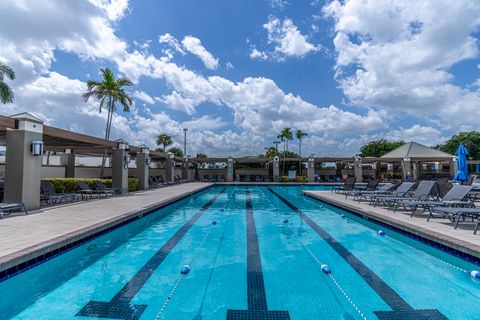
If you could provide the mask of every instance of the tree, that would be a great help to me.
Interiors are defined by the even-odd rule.
[[[173,143],[171,138],[172,137],[166,134],[160,134],[157,138],[156,142],[158,146],[159,145],[163,145],[163,150],[166,150],[166,147],[172,144]]]
[[[277,155],[277,151],[275,147],[268,147],[267,151],[266,149],[265,157],[270,158],[271,158]]]
[[[282,129],[280,133],[277,137],[279,139],[283,142],[284,150],[283,149],[284,155],[284,165],[283,173],[284,175],[285,167],[285,154],[287,150],[288,152],[288,141],[289,141],[293,139],[293,135],[291,131],[291,128],[285,127],[287,128]]]
[[[458,134],[453,136],[443,144],[438,145],[433,147],[441,151],[446,152],[454,155],[459,145],[462,144],[468,149],[469,153],[467,157],[470,160],[480,160],[480,132],[474,131],[468,132],[461,132]]]
[[[120,103],[124,112],[129,112],[132,104],[133,100],[125,91],[125,87],[132,86],[132,82],[126,78],[116,78],[112,71],[108,68],[100,69],[102,76],[102,81],[90,80],[87,81],[87,90],[83,95],[84,102],[87,102],[92,96],[101,102],[100,103],[99,112],[101,113],[103,108],[107,108],[107,120],[105,132],[105,139],[109,141],[113,115],[115,111],[117,103]],[[101,179],[103,177],[106,155],[103,155],[102,164],[100,175]]]
[[[388,141],[385,139],[379,139],[381,140],[371,141],[361,147],[359,156],[364,157],[380,157],[389,152],[399,147],[405,143],[404,141],[400,141],[394,142]]]
[[[176,147],[172,147],[167,151],[173,153],[174,155],[179,157],[183,157],[183,152],[180,148]]]
[[[11,89],[4,81],[5,77],[9,78],[10,80],[14,80],[15,78],[15,72],[8,66],[4,64],[0,63],[0,102],[4,104],[11,103],[12,103],[14,99],[14,95],[12,90]]]
[[[297,130],[296,133],[296,138],[298,139],[299,143],[299,153],[298,153],[301,158],[301,152],[302,140],[306,135],[307,137],[307,133],[302,132],[301,130]]]
[[[207,156],[206,154],[198,153],[196,154],[196,158],[200,159],[204,159],[208,157]]]

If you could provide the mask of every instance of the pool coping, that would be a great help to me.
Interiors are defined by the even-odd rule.
[[[4,281],[39,264],[51,259],[95,238],[152,213],[157,210],[183,199],[212,187],[215,184],[208,184],[195,190],[180,192],[179,194],[139,209],[129,211],[109,219],[99,222],[89,226],[37,244],[27,248],[0,257],[0,282]]]
[[[414,238],[419,238],[424,240],[427,242],[432,242],[441,246],[440,249],[444,249],[449,253],[453,253],[457,256],[463,259],[478,265],[480,261],[480,246],[421,227],[414,224],[397,220],[393,221],[384,217],[384,216],[373,211],[367,211],[350,204],[323,196],[317,192],[312,190],[302,190],[302,194],[321,201],[333,206],[347,211],[363,219],[381,224],[391,228],[399,230]],[[469,261],[473,259],[474,261]]]

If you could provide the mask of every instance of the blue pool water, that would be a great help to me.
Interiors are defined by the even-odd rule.
[[[412,239],[389,230],[384,237],[377,235],[378,226],[315,200],[304,197],[300,190],[322,187],[278,186],[216,186],[171,205],[82,245],[36,267],[0,283],[0,319],[160,319],[177,320],[294,319],[298,320],[329,319],[480,319],[480,282],[471,278],[464,270],[479,269],[473,265]],[[187,263],[191,271],[182,277],[179,271]],[[321,271],[321,264],[327,264],[332,271],[330,275]]]

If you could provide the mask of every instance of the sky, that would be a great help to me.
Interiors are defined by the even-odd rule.
[[[104,136],[106,112],[99,113],[99,102],[93,99],[85,103],[81,97],[89,79],[100,80],[99,68],[111,68],[116,75],[129,78],[134,84],[128,91],[135,100],[130,113],[118,109],[113,121],[112,139],[122,138],[135,145],[145,144],[155,149],[156,136],[163,133],[171,135],[177,147],[183,146],[183,128],[188,128],[187,154],[205,153],[210,156],[241,156],[261,154],[274,140],[283,127],[307,132],[302,144],[302,155],[331,156],[352,156],[366,142],[379,139],[414,141],[428,145],[439,144],[460,131],[479,130],[480,108],[479,46],[480,1],[462,0],[322,0],[135,0],[1,0],[0,5],[0,61],[13,67],[17,79],[8,82],[15,94],[15,103],[0,106],[0,114],[9,115],[27,111],[44,120],[46,124],[100,137]],[[289,146],[292,151],[298,152],[298,143],[294,139]]]

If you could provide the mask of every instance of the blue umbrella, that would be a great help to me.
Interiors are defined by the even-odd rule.
[[[456,155],[458,156],[457,161],[458,172],[454,178],[454,180],[461,181],[467,181],[468,179],[468,165],[466,157],[468,154],[468,150],[461,144],[460,144],[456,151]]]
[[[476,164],[476,172],[480,172],[480,164]]]

